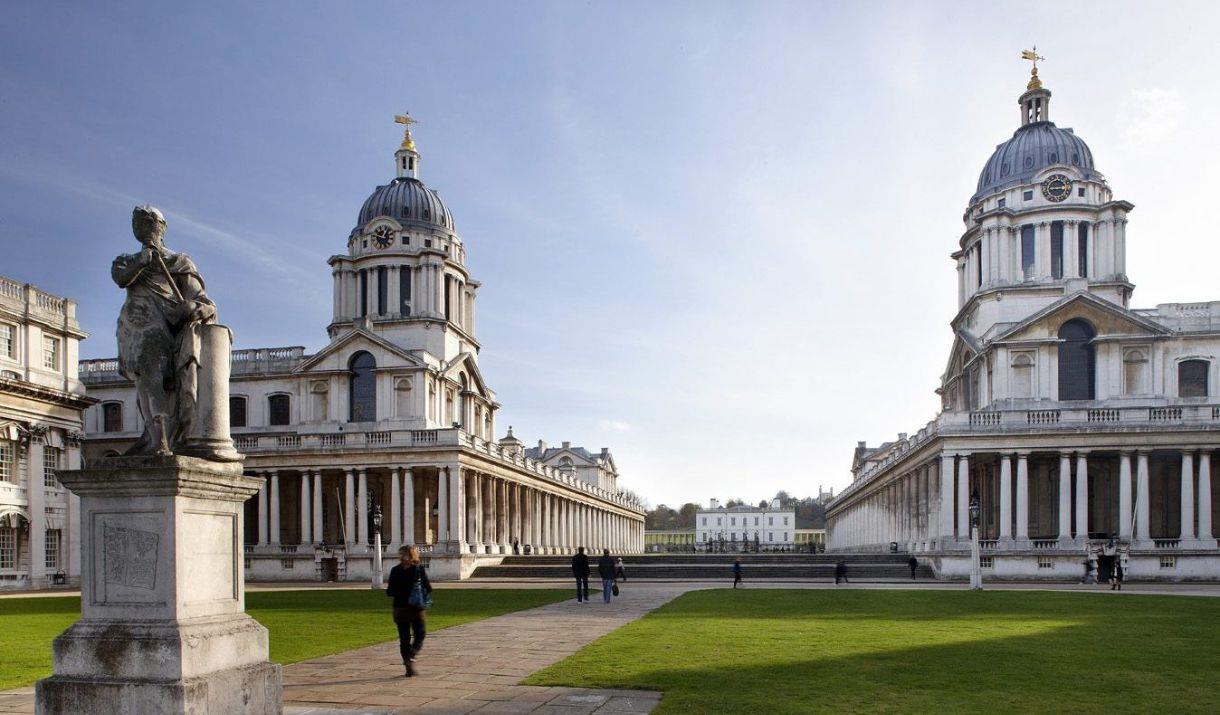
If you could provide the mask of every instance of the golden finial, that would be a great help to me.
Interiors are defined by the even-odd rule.
[[[408,112],[402,115],[396,115],[394,121],[397,123],[405,125],[404,137],[400,148],[415,151],[415,144],[411,132],[411,125],[419,122],[411,117]]]
[[[1027,90],[1034,90],[1042,88],[1042,83],[1038,76],[1037,61],[1046,59],[1036,53],[1036,45],[1030,50],[1022,50],[1021,55],[1022,59],[1032,61],[1031,78],[1027,86]]]

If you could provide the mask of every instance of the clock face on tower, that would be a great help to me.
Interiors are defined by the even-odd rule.
[[[373,236],[373,242],[376,247],[380,249],[385,249],[393,245],[394,240],[391,229],[385,225],[375,230]]]
[[[1047,200],[1054,202],[1060,202],[1066,199],[1070,195],[1072,187],[1072,182],[1067,176],[1060,174],[1056,174],[1047,178],[1042,185],[1042,193]]]

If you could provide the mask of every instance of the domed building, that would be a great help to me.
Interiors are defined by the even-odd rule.
[[[233,351],[230,390],[231,429],[249,474],[263,478],[265,487],[245,505],[246,573],[250,580],[362,580],[371,577],[377,532],[388,556],[405,544],[417,545],[431,560],[434,577],[464,578],[481,564],[498,563],[504,555],[569,553],[582,546],[626,553],[643,550],[643,507],[617,485],[618,474],[605,448],[603,468],[585,474],[530,455],[513,436],[495,440],[499,403],[479,367],[476,310],[478,284],[466,266],[466,250],[448,206],[419,176],[420,158],[410,128],[415,120],[403,115],[404,137],[394,156],[395,178],[374,188],[361,207],[342,254],[331,256],[333,299],[327,346],[313,355],[296,346]],[[85,413],[85,458],[123,451],[141,432],[133,385],[118,374],[116,360],[83,360],[80,377],[100,403]]]
[[[1020,123],[1013,136],[997,146],[984,165],[963,217],[964,229],[951,256],[956,268],[958,311],[950,323],[954,338],[938,390],[943,411],[926,426],[873,448],[860,441],[852,464],[853,482],[828,508],[829,545],[835,551],[910,551],[929,564],[940,577],[1079,579],[1086,559],[1099,577],[1108,580],[1118,564],[1130,579],[1220,578],[1220,558],[1214,528],[1220,496],[1210,466],[1220,442],[1220,301],[1132,308],[1126,255],[1129,202],[1115,199],[1084,138],[1052,121],[1049,89],[1043,86],[1035,65],[1025,92],[1019,97]],[[977,525],[979,557],[971,558],[971,524]]]

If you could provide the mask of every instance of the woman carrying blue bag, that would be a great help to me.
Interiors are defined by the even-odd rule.
[[[405,669],[405,678],[415,675],[414,662],[426,635],[425,612],[432,604],[431,596],[432,588],[417,549],[412,546],[404,546],[399,549],[400,563],[391,569],[385,594],[393,599],[393,618],[398,630],[401,655]]]

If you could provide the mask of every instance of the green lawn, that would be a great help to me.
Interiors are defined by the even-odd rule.
[[[390,616],[390,602],[380,590],[308,590],[247,593],[247,611],[269,629],[271,660],[285,664],[395,639],[396,631]],[[79,618],[80,599],[76,597],[0,598],[0,690],[23,686],[51,673],[50,647],[52,639]],[[429,631],[559,601],[569,596],[568,590],[498,589],[439,589],[434,592],[434,606],[427,615]]]
[[[661,690],[664,694],[659,712],[804,713],[815,711],[952,712],[1215,712],[1220,689],[1220,599],[1051,592],[714,590],[689,593],[529,678],[531,684]]]

